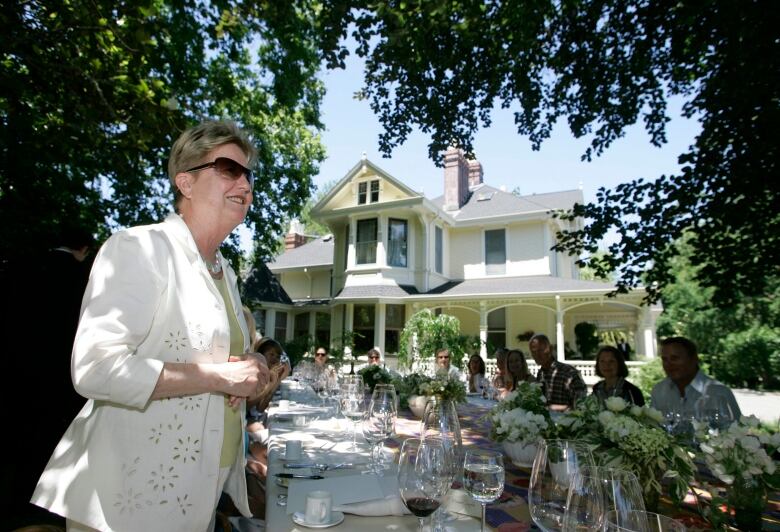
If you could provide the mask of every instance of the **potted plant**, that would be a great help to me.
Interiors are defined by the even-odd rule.
[[[518,387],[492,409],[489,415],[492,422],[491,439],[502,443],[505,452],[515,464],[525,467],[530,467],[533,463],[539,440],[546,438],[554,429],[541,386],[536,383],[520,382]]]
[[[431,309],[424,309],[411,316],[405,325],[400,338],[398,357],[399,364],[410,368],[415,360],[432,358],[437,350],[441,348],[446,348],[450,351],[451,364],[460,369],[464,356],[464,347],[460,332],[460,322],[456,317],[442,313],[437,317]]]
[[[362,376],[365,386],[372,392],[377,384],[381,383],[385,384],[389,384],[392,382],[392,378],[389,372],[381,366],[377,365],[369,365],[358,371],[358,374]]]

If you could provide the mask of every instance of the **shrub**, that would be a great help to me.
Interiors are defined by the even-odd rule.
[[[754,325],[748,329],[728,334],[720,340],[718,353],[709,357],[713,376],[728,385],[739,387],[777,389],[780,385],[780,332],[766,325]]]
[[[649,400],[652,389],[655,385],[666,377],[660,357],[656,357],[645,364],[638,370],[629,376],[629,380],[641,390],[647,401]]]

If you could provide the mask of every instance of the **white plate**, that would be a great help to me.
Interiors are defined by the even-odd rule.
[[[292,516],[292,520],[299,525],[310,528],[326,528],[338,525],[344,520],[344,513],[337,511],[331,511],[330,521],[322,524],[311,524],[305,521],[305,516],[304,512],[295,512]]]

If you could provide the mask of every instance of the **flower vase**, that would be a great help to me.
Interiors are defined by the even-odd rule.
[[[737,528],[741,530],[761,530],[763,512],[766,506],[767,498],[767,494],[766,489],[761,482],[753,478],[746,479],[738,476],[728,490],[728,505],[734,512],[734,519]]]
[[[428,396],[422,395],[412,395],[408,397],[408,404],[410,409],[415,416],[420,420],[423,416],[425,411],[425,407],[428,402]]]
[[[502,443],[503,450],[509,457],[513,464],[523,467],[532,467],[536,454],[538,446],[536,440],[528,441],[522,441],[510,442],[505,440]]]

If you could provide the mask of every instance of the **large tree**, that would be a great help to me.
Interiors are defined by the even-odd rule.
[[[23,259],[32,251],[56,245],[58,229],[66,224],[84,225],[103,236],[118,227],[159,220],[171,207],[166,164],[171,143],[185,127],[205,118],[231,118],[252,132],[259,156],[255,201],[247,222],[254,232],[259,258],[267,257],[287,215],[296,213],[310,193],[311,179],[325,153],[317,134],[322,85],[315,75],[320,66],[320,32],[313,16],[317,2],[263,2],[171,0],[69,0],[33,0],[5,3],[0,14],[0,174],[0,260],[16,257]],[[234,237],[226,249],[235,260],[238,243]]]
[[[641,120],[654,146],[664,144],[668,97],[675,95],[685,98],[684,116],[700,121],[702,131],[688,151],[680,155],[681,172],[648,181],[626,176],[627,182],[611,190],[600,190],[596,202],[577,206],[565,216],[583,216],[586,229],[559,235],[558,249],[582,256],[601,275],[616,269],[621,292],[644,281],[653,299],[671,280],[669,262],[676,252],[673,243],[688,229],[701,283],[715,287],[717,303],[726,305],[741,294],[758,294],[765,290],[765,280],[780,269],[780,207],[777,126],[780,121],[780,3],[773,0],[709,1],[648,0],[436,1],[355,1],[355,10],[334,29],[345,37],[352,22],[359,55],[367,57],[363,94],[385,128],[379,139],[381,151],[389,155],[415,127],[431,135],[430,156],[437,161],[448,144],[470,151],[476,130],[490,125],[490,114],[496,105],[514,110],[518,132],[538,148],[558,122],[565,119],[574,136],[592,139],[583,160],[599,155],[631,125]],[[601,239],[612,229],[621,237],[600,260],[588,261]],[[331,65],[340,65],[345,45],[331,49]]]

